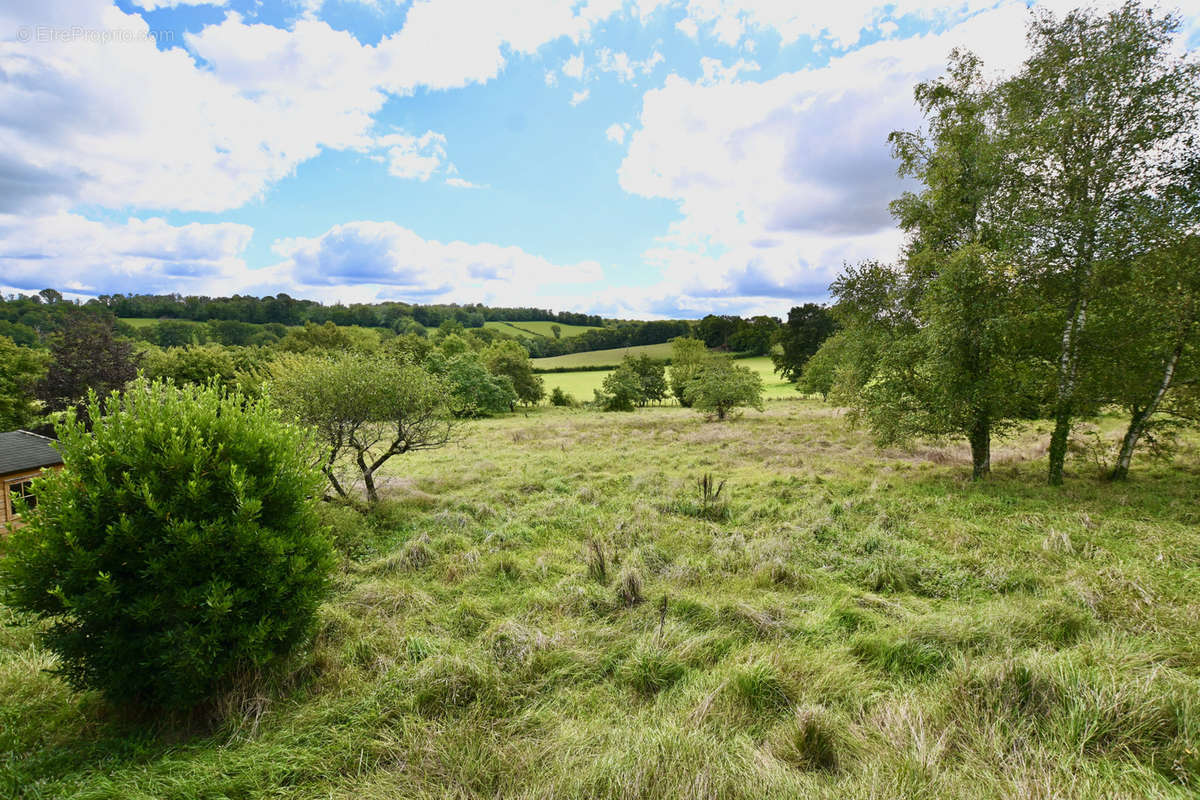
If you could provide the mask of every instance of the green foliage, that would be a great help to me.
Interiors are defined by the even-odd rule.
[[[287,415],[314,430],[321,453],[321,468],[336,493],[343,498],[351,496],[342,471],[350,460],[371,504],[380,501],[374,475],[394,456],[443,446],[451,440],[455,427],[448,405],[453,392],[445,380],[418,366],[385,356],[351,352],[333,356],[293,356],[277,360],[272,366],[271,397]]]
[[[843,373],[834,379],[826,362],[819,365],[808,385],[829,392],[840,381],[840,398],[854,409],[854,419],[865,421],[881,444],[905,443],[921,436],[962,436],[972,447],[974,476],[989,474],[992,437],[1037,408],[1030,353],[1020,345],[1029,325],[1031,298],[998,246],[1003,237],[997,231],[1010,216],[1003,202],[1000,135],[996,123],[997,91],[985,82],[977,58],[955,50],[945,77],[916,85],[914,93],[928,124],[924,132],[894,132],[889,138],[902,175],[914,176],[924,185],[920,193],[906,193],[892,204],[892,212],[909,236],[899,267],[868,263],[846,269],[831,288],[838,300],[834,310],[850,337],[873,344],[874,360],[863,359],[864,351],[840,340]]]
[[[534,373],[528,352],[521,344],[513,340],[507,339],[495,342],[483,352],[484,361],[489,369],[494,375],[507,377],[511,382],[519,401],[527,405],[535,405],[545,397],[544,383],[542,377]]]
[[[282,352],[303,353],[324,351],[329,352],[340,352],[353,349],[371,353],[378,349],[380,341],[377,332],[341,326],[328,321],[320,325],[308,322],[301,328],[292,328],[277,346]]]
[[[708,349],[703,340],[680,337],[671,341],[671,363],[669,374],[670,391],[679,403],[685,407],[691,404],[686,395],[686,389],[696,377],[708,356]]]
[[[632,412],[636,406],[645,405],[645,396],[641,378],[627,361],[604,378],[601,389],[595,390],[595,404],[605,411],[619,411]]]
[[[664,364],[645,355],[633,356],[626,354],[619,367],[603,379],[601,389],[595,390],[595,404],[606,411],[632,411],[635,407],[645,407],[651,402],[660,402],[665,398],[667,389]]]
[[[569,394],[563,391],[561,387],[555,386],[550,395],[549,400],[552,405],[558,407],[570,407],[575,405],[575,399]]]
[[[458,418],[484,417],[512,411],[518,401],[517,394],[508,375],[496,375],[488,370],[480,354],[468,349],[463,349],[447,359],[439,352],[431,354],[425,362],[430,371],[444,379],[450,388],[449,411]],[[443,341],[457,339],[462,341],[460,337],[452,336]]]
[[[761,376],[749,368],[737,364],[727,355],[710,355],[703,364],[698,373],[685,388],[684,395],[688,405],[700,411],[715,415],[718,420],[725,420],[730,413],[742,407],[748,407],[763,411],[763,384]]]
[[[640,388],[639,405],[644,406],[652,402],[659,403],[666,397],[668,388],[665,373],[665,367],[664,363],[651,358],[645,354],[635,357],[626,355],[622,365],[627,365],[636,374]]]
[[[453,358],[471,351],[471,344],[466,337],[457,333],[450,333],[439,336],[437,347],[441,354],[447,358]]]
[[[48,359],[44,352],[18,346],[8,337],[0,335],[0,432],[27,427],[36,419],[38,411],[35,390],[46,371]]]
[[[778,351],[771,355],[776,371],[785,380],[795,382],[799,380],[807,362],[836,330],[836,321],[828,309],[824,306],[813,303],[807,303],[790,309],[787,320],[777,334]]]
[[[149,349],[143,352],[140,364],[145,375],[152,380],[169,379],[178,385],[215,383],[227,389],[239,389],[246,394],[255,394],[266,370],[266,359],[258,350],[245,347],[227,347],[216,344],[198,346],[176,347],[165,349]]]
[[[38,507],[12,536],[0,568],[9,603],[48,621],[43,640],[60,659],[62,673],[76,689],[96,688],[114,702],[185,710],[220,691],[242,674],[276,665],[307,639],[327,587],[333,554],[311,499],[321,479],[310,466],[300,433],[281,422],[264,404],[210,387],[178,387],[139,380],[122,395],[112,394],[103,410],[94,394],[88,403],[92,432],[70,420],[58,429],[65,468],[36,480]]]
[[[728,338],[726,343],[731,350],[756,355],[764,355],[768,354],[779,335],[781,328],[779,320],[775,317],[761,315],[745,320],[740,320],[737,328]]]
[[[183,347],[204,342],[204,329],[195,323],[178,320],[162,320],[143,331],[147,336],[148,340],[160,347]]]
[[[1060,485],[1073,419],[1106,403],[1103,331],[1094,324],[1108,316],[1103,307],[1107,299],[1119,307],[1152,284],[1127,266],[1196,230],[1195,169],[1200,128],[1200,62],[1177,54],[1179,19],[1131,1],[1107,13],[1083,7],[1059,17],[1046,13],[1035,15],[1028,36],[1030,57],[1002,89],[1007,207],[1012,211],[1005,229],[1007,246],[1039,301],[1040,323],[1045,329],[1045,359],[1056,368],[1048,387],[1055,426],[1050,439],[1048,481]],[[1132,319],[1108,331],[1119,345],[1144,322]],[[1136,364],[1141,354],[1133,347],[1127,363]]]
[[[807,394],[820,394],[823,400],[829,400],[831,395],[840,400],[847,396],[852,397],[865,381],[859,376],[873,368],[874,359],[874,348],[870,346],[869,340],[860,330],[850,333],[839,331],[826,340],[814,355],[806,362],[796,387],[798,391]],[[834,391],[840,387],[845,388],[842,392]]]

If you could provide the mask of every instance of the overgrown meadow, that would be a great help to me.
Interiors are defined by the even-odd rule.
[[[992,480],[972,483],[966,446],[925,444],[905,450],[878,450],[828,405],[795,399],[720,425],[684,408],[652,408],[625,415],[551,409],[472,423],[454,446],[389,461],[383,504],[369,516],[332,504],[323,509],[344,558],[314,642],[282,675],[246,682],[199,720],[129,720],[92,695],[71,693],[37,643],[35,624],[0,607],[0,795],[17,798],[651,798],[1194,797],[1200,785],[1200,463],[1194,438],[1171,464],[1140,462],[1127,484],[1105,483],[1082,452],[1064,488],[1044,486],[1046,422],[997,444]],[[1099,426],[1114,435],[1123,422],[1114,418]]]

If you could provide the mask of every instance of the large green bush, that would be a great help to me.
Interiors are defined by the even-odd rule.
[[[62,675],[76,688],[96,688],[117,703],[185,710],[214,695],[239,674],[270,667],[303,643],[309,635],[333,565],[332,547],[313,506],[323,481],[303,449],[299,432],[283,423],[266,405],[211,387],[183,387],[140,379],[108,399],[102,416],[98,398],[91,396],[87,415],[95,422],[90,435],[79,422],[68,422],[58,429],[65,469],[47,474],[34,484],[40,503],[10,540],[0,571],[10,604],[46,619],[45,644],[60,657]]]

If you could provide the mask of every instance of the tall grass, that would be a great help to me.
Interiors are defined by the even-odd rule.
[[[32,622],[0,606],[0,796],[18,798],[794,798],[1188,798],[1200,792],[1200,548],[1195,488],[1200,466],[1192,443],[1176,465],[1147,464],[1120,488],[1079,473],[1060,492],[1042,486],[1038,432],[1028,429],[998,447],[993,481],[972,484],[965,454],[949,448],[879,451],[826,407],[801,400],[718,429],[685,410],[663,408],[621,418],[550,410],[478,424],[460,446],[405,459],[403,488],[370,517],[348,508],[326,508],[344,557],[335,595],[322,610],[317,638],[285,673],[237,687],[210,718],[193,724],[121,718],[91,695],[72,694],[55,675]],[[726,481],[724,513],[705,513],[698,475]]]

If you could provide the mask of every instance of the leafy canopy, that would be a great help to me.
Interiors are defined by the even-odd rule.
[[[442,447],[450,441],[456,426],[449,403],[453,392],[445,380],[412,363],[385,356],[351,352],[333,356],[294,356],[278,360],[273,366],[272,398],[287,415],[312,429],[322,452],[321,468],[338,496],[349,498],[344,469],[348,466],[359,474],[369,502],[376,503],[379,498],[374,475],[391,457],[418,450]]]
[[[737,408],[748,407],[763,411],[763,382],[758,373],[744,366],[737,365],[729,355],[713,354],[704,362],[697,375],[686,387],[685,392],[689,405],[700,411],[713,414],[720,420],[724,420]]]

